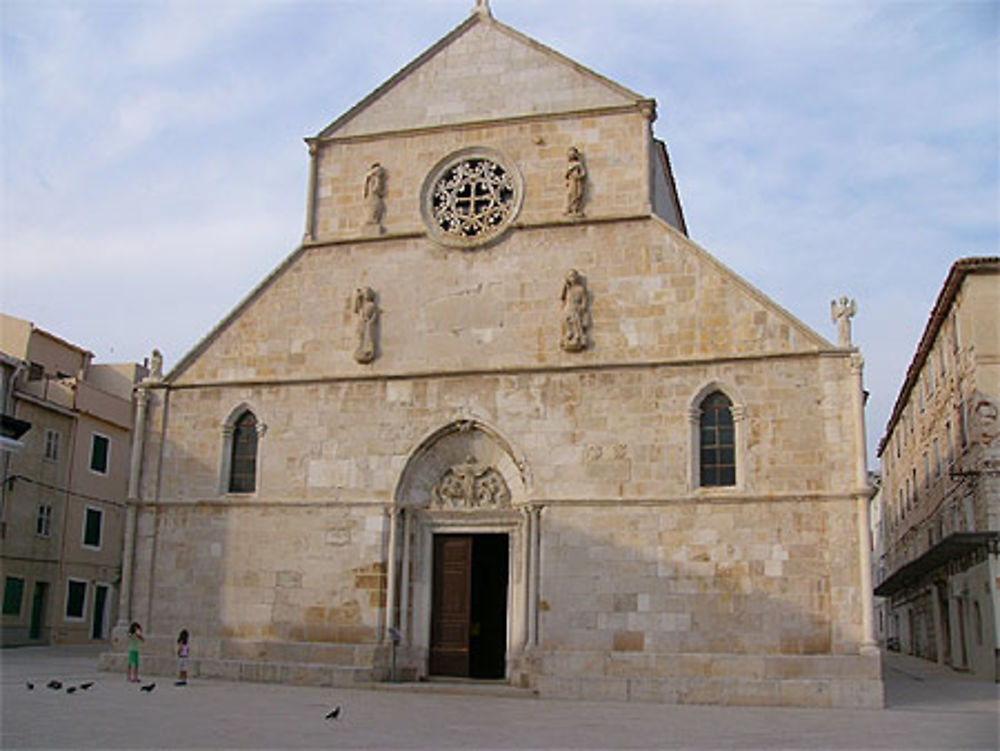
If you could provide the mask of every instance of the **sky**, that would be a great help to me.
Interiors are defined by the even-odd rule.
[[[170,369],[298,245],[304,228],[308,157],[303,138],[317,133],[469,16],[474,0],[0,0],[0,309],[92,351],[99,362],[142,361],[156,346]],[[691,238],[829,340],[837,340],[829,301],[844,294],[858,300],[853,336],[866,358],[869,448],[877,446],[932,306],[953,261],[966,256],[997,255],[1000,244],[1000,83],[1000,19],[996,0],[491,0],[495,18],[658,103],[657,137],[666,140]]]

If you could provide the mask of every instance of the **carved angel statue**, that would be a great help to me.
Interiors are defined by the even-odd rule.
[[[571,147],[568,152],[568,161],[565,175],[566,195],[566,215],[579,217],[583,216],[583,207],[585,187],[587,172],[582,160],[582,155],[576,147]]]
[[[163,378],[163,357],[161,352],[157,349],[153,349],[150,361],[150,366],[149,379],[156,381],[161,381]]]
[[[562,289],[561,298],[563,305],[563,310],[561,340],[560,344],[565,351],[572,352],[582,351],[587,348],[589,328],[591,323],[588,307],[588,293],[583,276],[576,270],[572,268],[568,273]]]
[[[382,221],[385,214],[386,170],[376,161],[371,166],[365,176],[363,191],[367,215],[365,223],[382,229]]]
[[[375,291],[369,287],[357,290],[354,301],[354,311],[357,316],[357,331],[358,345],[354,355],[355,360],[362,364],[370,363],[375,359],[377,330],[379,314]]]
[[[852,347],[851,320],[857,313],[857,305],[855,301],[846,296],[842,296],[839,301],[835,300],[831,301],[831,320],[838,325],[838,345],[844,348],[848,348]]]

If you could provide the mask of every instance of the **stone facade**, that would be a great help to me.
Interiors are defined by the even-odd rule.
[[[1000,335],[997,312],[1000,307],[1000,258],[965,258],[954,264],[938,299],[905,380],[879,450],[884,476],[882,512],[883,556],[879,567],[886,574],[876,590],[887,598],[889,639],[903,651],[964,670],[988,680],[1000,680],[1000,462]]]
[[[881,706],[879,657],[872,650],[860,355],[851,347],[834,347],[688,239],[665,149],[652,133],[655,105],[495,21],[481,5],[472,17],[314,139],[305,242],[159,383],[149,385],[141,460],[136,466],[122,611],[145,626],[155,666],[169,671],[171,642],[182,627],[192,631],[193,674],[345,685],[388,678],[394,654],[400,677],[488,674],[548,696],[807,706]],[[482,212],[484,225],[450,244],[429,224],[442,204],[472,197],[461,211]],[[378,326],[373,358],[358,358],[358,290],[376,291]],[[379,230],[373,233],[364,180],[375,163],[385,170]],[[230,493],[232,472],[250,451],[253,491]],[[453,615],[463,569],[471,606],[455,643]],[[447,568],[445,543],[469,542],[466,569]],[[703,407],[710,396],[722,399],[720,426],[705,428]],[[567,156],[575,147],[586,168],[575,185],[567,180]],[[705,482],[707,462],[719,462],[724,482]],[[704,444],[714,429],[725,446],[713,455]],[[482,87],[481,76],[502,73],[503,87]],[[567,347],[567,315],[578,332]],[[239,427],[252,414],[253,433]]]

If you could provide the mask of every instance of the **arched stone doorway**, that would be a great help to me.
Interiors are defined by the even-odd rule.
[[[537,568],[537,512],[527,501],[527,476],[524,462],[495,428],[475,420],[456,421],[432,433],[414,450],[402,472],[395,492],[389,543],[387,641],[398,638],[401,675],[419,678],[430,675],[497,679],[509,678],[511,662],[532,642],[534,610],[530,605]]]

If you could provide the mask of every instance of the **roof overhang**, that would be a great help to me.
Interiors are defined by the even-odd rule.
[[[0,414],[0,451],[13,452],[23,449],[23,443],[19,440],[31,427],[31,423],[6,414]]]
[[[918,558],[903,566],[875,588],[874,592],[875,596],[885,597],[890,596],[901,590],[918,583],[927,576],[950,562],[959,560],[969,554],[982,550],[995,555],[1000,549],[1000,532],[986,532],[955,533],[945,538]]]

